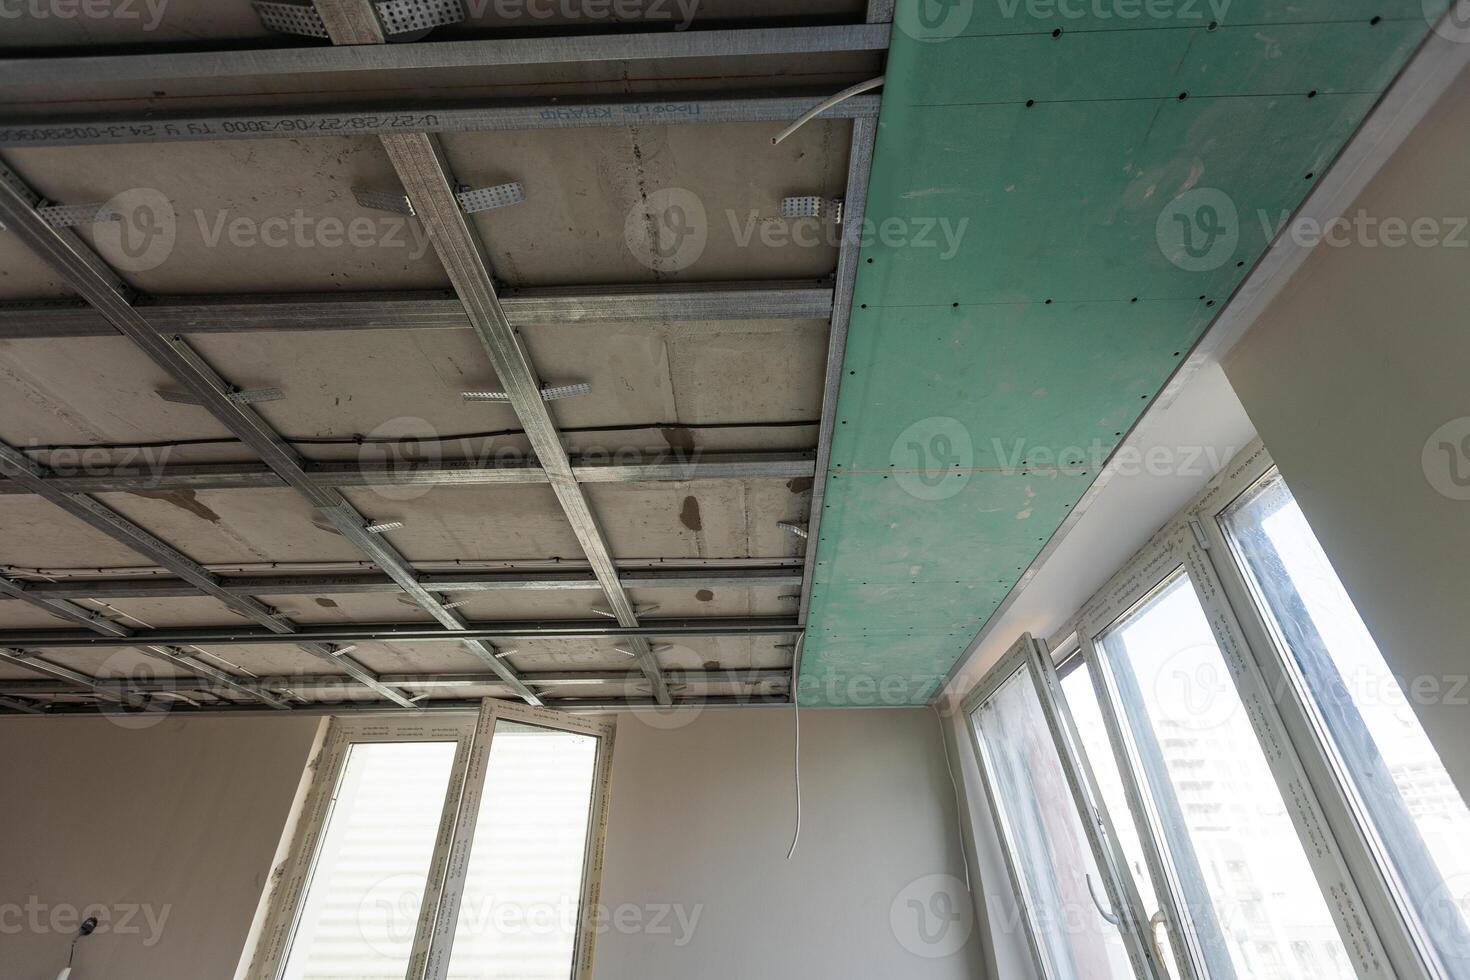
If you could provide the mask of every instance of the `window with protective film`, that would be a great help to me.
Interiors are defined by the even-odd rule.
[[[252,980],[324,980],[348,977],[390,980],[503,977],[521,980],[584,980],[590,976],[613,734],[613,722],[491,700],[475,715],[334,720],[315,767],[314,779],[286,865],[281,868],[248,977]]]

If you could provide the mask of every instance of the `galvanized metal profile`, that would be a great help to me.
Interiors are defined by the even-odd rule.
[[[515,329],[501,310],[489,266],[478,237],[469,227],[454,197],[454,185],[440,147],[430,134],[382,136],[382,142],[420,216],[500,380],[531,445],[621,626],[636,627],[639,619],[618,577],[607,539],[571,467],[571,462],[542,395],[542,385]],[[670,696],[655,655],[642,637],[633,637],[629,643],[660,704],[669,704]],[[338,43],[344,42],[324,9],[323,14]]]
[[[502,309],[510,321],[519,326],[610,322],[804,319],[825,320],[831,317],[833,288],[830,283],[773,281],[718,283],[667,283],[654,286],[615,285],[508,289],[501,296]],[[160,331],[182,335],[263,332],[309,332],[390,329],[413,330],[469,330],[470,322],[459,299],[439,291],[191,297],[139,297],[134,303]],[[116,329],[92,306],[64,301],[0,303],[0,339],[32,339],[116,336]]]
[[[115,636],[125,636],[130,632],[127,628],[100,615],[94,611],[80,606],[65,598],[38,594],[33,591],[33,586],[0,576],[0,595],[23,601],[73,623]]]
[[[0,163],[0,218],[77,292],[179,382],[242,440],[260,454],[288,482],[329,506],[340,493],[319,490],[293,466],[294,454],[253,410],[230,399],[230,389],[180,338],[164,339],[130,303],[128,286],[75,236],[50,227],[35,210],[36,197],[9,168]],[[61,492],[47,485],[45,469],[9,446],[0,443],[0,472],[186,579],[247,618],[277,633],[291,632],[293,624],[259,601],[220,590],[216,577],[165,542],[89,496]],[[372,689],[403,707],[413,707],[411,701],[389,687],[379,684],[369,671],[347,658],[333,657],[332,651],[316,643],[302,647],[313,655],[330,660]]]
[[[730,696],[696,696],[676,699],[670,706],[660,706],[651,698],[557,698],[548,705],[558,711],[572,714],[595,713],[657,707],[696,710],[726,708],[790,708],[786,695],[751,694]],[[347,702],[320,705],[306,704],[293,709],[295,714],[312,716],[383,715],[385,709],[372,703]],[[464,716],[481,709],[483,698],[468,699],[429,699],[416,705],[425,714],[443,713]],[[262,706],[251,704],[212,705],[208,707],[172,706],[170,710],[182,714],[252,714],[269,710]],[[95,716],[98,712],[97,706],[81,703],[53,702],[45,714],[52,716]]]
[[[822,413],[810,510],[806,528],[808,540],[806,551],[799,619],[804,625],[807,621],[820,542],[820,527],[840,390],[847,335],[860,256],[862,227],[877,130],[876,121],[861,120],[854,122],[845,195],[846,213],[841,240],[825,375]]]
[[[739,569],[686,569],[619,570],[624,587],[646,590],[656,589],[783,588],[800,585],[800,569],[774,566]],[[258,596],[380,594],[402,592],[398,583],[382,574],[322,575],[220,577],[219,586],[233,594]],[[601,585],[590,571],[505,572],[449,575],[420,574],[419,581],[425,588],[438,593],[470,593],[516,591],[600,591]],[[198,596],[201,591],[184,580],[168,578],[81,578],[64,581],[15,582],[36,598],[77,600],[82,599],[173,598]]]
[[[162,540],[125,517],[86,495],[60,491],[50,485],[48,472],[12,447],[0,442],[0,470],[18,484],[37,494],[111,538],[125,545],[171,572],[200,593],[214,597],[236,612],[276,633],[290,632],[294,624],[248,594],[226,590],[218,577]],[[334,656],[328,648],[319,644],[306,644],[304,650],[344,671],[359,682],[402,707],[413,707],[410,700],[377,680],[372,673],[350,658]],[[28,593],[35,585],[25,585]]]
[[[28,714],[43,715],[47,713],[44,707],[10,697],[0,696],[0,708],[13,712]]]
[[[404,134],[418,132],[496,132],[640,125],[723,124],[761,122],[787,122],[802,115],[829,91],[761,96],[745,96],[706,92],[630,97],[615,101],[569,99],[535,104],[486,102],[479,105],[441,106],[432,103],[368,110],[357,107],[305,107],[224,113],[216,111],[174,112],[149,111],[45,121],[20,119],[0,120],[0,148],[296,138],[323,136]],[[820,119],[874,119],[878,111],[878,96],[856,96],[822,111]]]
[[[630,638],[727,636],[734,637],[783,636],[801,631],[794,617],[755,617],[733,618],[700,617],[651,620],[632,627],[601,620],[573,620],[470,622],[463,631],[427,626],[423,623],[372,623],[320,626],[296,626],[291,633],[279,634],[269,630],[224,627],[136,630],[128,637],[112,637],[90,632],[59,630],[0,630],[0,646],[27,648],[117,648],[141,645],[189,646],[232,645],[244,646],[384,642],[463,642],[467,640],[604,638],[622,640]]]
[[[686,460],[673,452],[645,458],[573,458],[573,474],[582,483],[679,482],[719,479],[789,479],[813,477],[815,466],[812,453],[691,453]],[[476,459],[384,465],[302,462],[302,470],[321,487],[522,485],[549,483],[547,475],[534,460],[499,460],[488,463]],[[288,483],[264,463],[223,464],[165,465],[156,468],[118,467],[111,469],[90,466],[87,475],[52,475],[46,478],[52,489],[70,494],[171,490],[227,490],[281,488]],[[0,496],[35,492],[22,483],[0,478]]]
[[[139,649],[149,655],[202,678],[207,682],[206,689],[227,691],[246,696],[278,709],[289,709],[291,706],[275,694],[237,679],[226,672],[179,649],[166,646],[144,646]],[[341,677],[336,680],[344,687],[354,686],[359,682],[347,677]],[[135,686],[128,689],[136,692]],[[188,681],[177,682],[187,685]]]
[[[162,677],[141,681],[100,679],[96,682],[118,693],[148,694],[187,691],[248,693],[260,700],[277,697],[287,689],[298,698],[337,697],[352,692],[352,683],[346,678],[330,675],[303,675],[286,678],[264,678],[227,684],[206,682],[180,677]],[[641,671],[587,671],[527,672],[522,680],[539,689],[553,690],[568,687],[604,687],[623,688],[647,686]],[[439,674],[403,673],[381,675],[384,682],[416,691],[441,691],[459,688],[505,688],[505,682],[497,674],[453,673]],[[752,669],[748,670],[665,671],[666,679],[675,686],[706,686],[716,684],[783,684],[790,679],[786,669]],[[0,696],[34,698],[63,695],[73,692],[75,686],[50,680],[11,679],[0,679]]]
[[[380,135],[381,142],[462,303],[541,465],[621,627],[637,628],[638,618],[618,576],[605,535],[573,473],[569,457],[542,395],[542,385],[516,330],[502,310],[483,245],[467,222],[456,194],[457,186],[436,138],[427,131]],[[369,0],[316,0],[316,6],[335,45],[381,45],[386,39]],[[660,704],[670,703],[670,695],[655,655],[644,637],[634,636],[628,641]]]
[[[608,61],[660,61],[679,58],[718,58],[851,53],[887,49],[889,32],[871,24],[855,24],[593,34],[569,36],[411,42],[377,46],[369,42],[337,47],[308,46],[250,50],[160,52],[140,54],[45,57],[22,56],[0,59],[0,88],[44,85],[63,91],[69,86],[289,75],[545,65]],[[280,23],[283,30],[326,37],[314,19]],[[311,7],[291,5],[291,10],[313,15]]]
[[[24,668],[64,682],[75,687],[86,688],[102,699],[119,704],[130,704],[136,700],[132,695],[118,691],[95,678],[19,649],[0,649],[0,662]]]
[[[455,192],[462,211],[468,214],[473,214],[523,203],[526,198],[524,187],[520,181],[512,181],[502,184],[479,188],[464,187]]]

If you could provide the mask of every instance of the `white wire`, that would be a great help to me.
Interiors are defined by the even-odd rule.
[[[834,106],[852,97],[883,85],[886,76],[878,76],[845,89],[822,101],[787,127],[772,139],[773,146],[779,144],[808,122]]]
[[[796,811],[796,818],[793,838],[786,859],[791,860],[798,843],[801,829],[802,815],[801,781],[800,776],[800,737],[799,692],[795,671],[799,670],[802,647],[805,634],[801,632],[797,638],[793,658],[792,698],[794,723],[794,768]]]
[[[959,789],[953,771],[948,750],[948,741],[944,728],[944,718],[937,705],[933,705],[933,709],[939,722],[941,742],[947,769],[954,793],[959,834],[959,842],[961,854],[964,865],[966,890],[972,893],[968,855],[965,845],[963,818],[965,810],[961,802]]]

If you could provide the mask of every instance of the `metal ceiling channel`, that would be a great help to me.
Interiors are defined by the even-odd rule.
[[[219,578],[167,543],[89,496],[62,492],[50,487],[46,470],[6,444],[0,443],[0,472],[106,535],[155,562],[205,594],[220,600],[230,609],[276,633],[288,632],[295,627],[290,621],[250,596],[231,593],[222,588]],[[372,673],[349,657],[334,655],[330,649],[318,643],[302,645],[307,652],[334,665],[377,693],[402,707],[413,707],[407,697],[378,681]],[[0,211],[8,204],[4,189],[0,188]]]
[[[580,483],[664,482],[742,479],[789,479],[813,476],[815,463],[811,453],[769,453],[691,454],[690,459],[669,458],[669,453],[641,460],[580,459],[572,456],[572,471]],[[327,488],[416,485],[427,486],[528,485],[550,482],[543,469],[531,460],[496,461],[490,465],[477,460],[446,460],[434,464],[396,463],[391,466],[302,462],[301,469],[319,486]],[[46,484],[62,493],[99,493],[188,489],[193,490],[271,489],[286,486],[288,482],[263,463],[165,465],[146,472],[133,467],[97,468],[85,475],[46,477]],[[0,478],[0,495],[34,492],[25,485]]]
[[[667,283],[652,287],[624,285],[502,289],[501,304],[508,319],[517,326],[652,321],[704,321],[770,319],[827,319],[831,316],[833,289],[831,283],[774,281],[739,283]],[[471,326],[459,300],[440,291],[401,293],[331,293],[282,296],[138,297],[136,301],[159,330],[187,335],[262,332],[313,332],[351,330],[468,330]],[[0,339],[35,339],[116,335],[115,329],[95,310],[85,304],[62,302],[0,303]]]
[[[885,50],[889,34],[884,26],[869,24],[668,31],[572,36],[386,43],[361,41],[340,47],[303,46],[252,50],[59,57],[15,57],[0,59],[0,86],[47,84],[113,84],[130,81],[150,83],[204,78],[294,76],[327,73],[510,67],[614,61],[661,61],[673,59],[829,54]]]
[[[466,640],[523,639],[644,639],[652,637],[735,637],[782,636],[799,631],[794,617],[761,617],[727,618],[707,617],[646,621],[636,626],[610,625],[607,620],[550,620],[471,623],[462,631],[431,627],[421,623],[376,623],[294,627],[291,633],[281,634],[265,629],[193,628],[138,630],[124,638],[62,630],[0,630],[0,646],[47,648],[116,648],[143,645],[280,645],[305,643],[418,642],[462,642]]]
[[[446,107],[430,103],[407,107],[312,106],[268,112],[130,112],[55,121],[0,120],[0,148],[296,138],[353,135],[383,135],[422,132],[497,132],[620,126],[655,123],[662,125],[790,122],[830,92],[805,92],[768,96],[739,96],[702,92],[655,97],[633,96],[615,102],[567,99],[532,105],[488,102],[478,105]],[[817,119],[876,118],[879,102],[877,96],[858,96],[823,111]]]
[[[0,147],[329,135],[344,131],[379,134],[455,285],[458,303],[437,292],[370,296],[140,297],[75,236],[50,227],[35,212],[41,202],[1,166],[0,217],[87,301],[0,306],[0,337],[127,336],[265,461],[263,466],[193,467],[163,476],[192,488],[289,485],[303,495],[352,543],[388,574],[351,584],[363,591],[404,590],[446,629],[425,631],[420,624],[370,624],[344,633],[297,626],[243,591],[265,581],[221,578],[84,494],[133,487],[142,475],[121,470],[84,485],[65,482],[13,449],[4,470],[13,476],[0,492],[36,492],[175,573],[173,581],[16,583],[4,591],[96,629],[97,616],[71,602],[114,588],[148,596],[210,594],[263,626],[264,630],[158,630],[108,637],[39,630],[14,636],[44,646],[137,646],[230,689],[272,703],[239,680],[167,645],[198,642],[297,643],[404,708],[414,703],[326,645],[335,638],[464,641],[506,684],[531,703],[541,702],[495,655],[492,637],[626,637],[661,706],[672,701],[647,636],[778,636],[800,631],[799,619],[689,620],[641,624],[626,589],[707,583],[794,584],[794,571],[775,569],[724,576],[681,570],[621,576],[580,483],[634,480],[816,475],[829,448],[835,386],[856,255],[845,234],[836,283],[702,283],[513,290],[501,300],[482,246],[455,203],[454,182],[433,132],[712,122],[787,121],[825,93],[790,92],[752,97],[705,94],[627,98],[615,103],[558,99],[544,105],[462,105],[446,110],[306,109],[222,116],[148,113],[147,118],[0,123]],[[542,573],[422,578],[333,487],[366,485],[387,475],[307,463],[184,342],[183,334],[260,330],[383,329],[466,329],[476,330],[544,469],[442,466],[392,477],[395,482],[550,482],[588,558],[590,572],[558,578]],[[732,454],[691,463],[578,461],[569,457],[541,396],[536,372],[516,334],[516,324],[748,318],[833,319],[819,458],[806,454]],[[224,65],[217,53],[0,60],[0,73],[67,69],[67,77],[196,77],[383,68],[380,58],[424,68],[471,64],[551,64],[570,61],[882,50],[887,48],[891,5],[873,0],[866,25],[386,46],[368,0],[318,0],[317,8],[339,47],[246,52]],[[544,623],[469,624],[428,589],[591,588],[602,588],[618,624]],[[822,117],[856,119],[846,200],[859,224],[880,100],[861,95],[829,109]],[[275,580],[296,595],[326,584],[320,576]],[[95,681],[57,666],[54,676],[87,686]],[[821,488],[815,488],[811,526],[817,528]],[[811,555],[806,558],[803,617],[811,578]]]
[[[230,398],[231,388],[179,337],[164,337],[130,302],[127,286],[77,238],[52,228],[35,212],[35,200],[28,200],[18,188],[25,185],[6,167],[9,177],[0,187],[0,216],[30,248],[59,272],[71,286],[155,362],[182,384],[208,411],[258,454],[279,476],[316,506],[348,540],[353,541],[441,623],[454,630],[464,620],[416,584],[416,574],[389,544],[364,532],[367,522],[337,490],[317,486],[301,467],[301,457],[279,437],[253,409]],[[127,537],[143,540],[231,607],[279,632],[290,631],[290,623],[255,600],[223,592],[208,573],[170,547],[128,522],[132,532]],[[72,497],[49,489],[37,465],[9,449],[5,468],[9,475],[67,509],[89,513],[84,519],[113,535],[119,516],[87,497]],[[465,646],[516,688],[519,681],[482,641],[469,641]],[[373,680],[374,689],[404,707],[415,707],[410,700]],[[310,648],[314,655],[343,661],[325,647]],[[534,693],[522,686],[518,691],[529,703],[540,704]],[[364,678],[371,678],[365,668],[358,668]]]
[[[7,585],[23,589],[26,594],[10,597],[50,601],[55,600],[193,597],[202,592],[184,580],[171,578],[82,578],[66,581],[19,581],[0,578],[0,600],[6,599]],[[626,587],[643,589],[784,588],[801,584],[800,570],[776,567],[741,569],[620,571],[620,577]],[[560,572],[523,572],[455,575],[420,575],[420,584],[434,592],[465,593],[520,591],[600,591],[601,585],[589,570]],[[402,590],[389,576],[371,575],[317,575],[221,578],[218,584],[227,591],[239,595],[332,595],[397,593]]]

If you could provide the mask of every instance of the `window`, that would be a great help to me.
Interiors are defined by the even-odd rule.
[[[1007,668],[996,672],[1000,683],[973,700],[969,716],[1014,883],[1021,898],[1027,929],[1048,980],[1127,980],[1135,975],[1127,942],[1133,935],[1119,930],[1130,900],[1121,887],[1098,830],[1084,821],[1077,799],[1089,795],[1067,739],[1056,738],[1066,723],[1050,709],[1054,695],[1048,686],[1047,669],[1028,636],[1006,657]]]
[[[1271,637],[1331,754],[1344,792],[1372,841],[1375,855],[1426,956],[1446,978],[1470,979],[1470,813],[1419,723],[1398,679],[1394,677],[1281,476],[1272,470],[1221,514],[1220,523]],[[1410,691],[1428,697],[1452,697],[1452,682],[1430,679],[1430,683],[1408,682]]]
[[[1126,740],[1149,802],[1163,857],[1189,911],[1188,926],[1211,975],[1283,980],[1309,975],[1320,980],[1352,980],[1353,970],[1303,846],[1188,575],[1181,568],[1154,593],[1100,636],[1099,644],[1126,727]]]
[[[581,980],[589,975],[603,828],[601,824],[612,741],[612,724],[496,701],[486,701],[478,722],[471,716],[333,721],[284,872],[270,899],[262,939],[247,976],[254,980],[318,980],[347,977],[381,980],[512,977],[522,980]]]
[[[992,809],[1041,972],[1049,980],[1132,975],[1149,980],[1470,980],[1470,812],[1417,720],[1408,697],[1465,697],[1459,678],[1394,678],[1282,478],[1259,446],[1239,458],[1076,613],[1056,657],[1026,636],[965,700]],[[1113,933],[1074,911],[1082,894]]]

